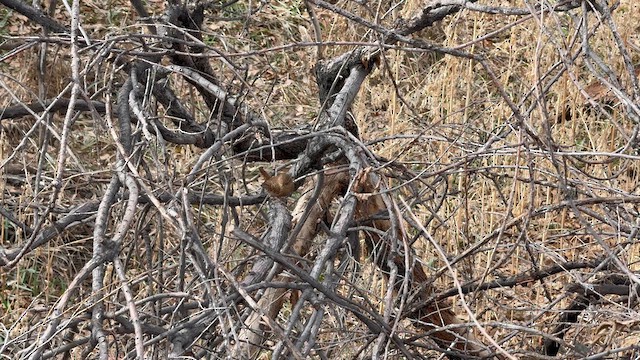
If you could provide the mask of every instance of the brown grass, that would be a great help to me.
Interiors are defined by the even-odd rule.
[[[500,127],[514,123],[512,112],[481,65],[468,59],[412,51],[388,50],[381,67],[365,82],[353,109],[363,141],[392,137],[371,147],[378,155],[402,163],[416,173],[444,171],[449,192],[437,214],[442,221],[431,221],[428,230],[452,258],[513,219],[525,216],[532,210],[563,201],[564,196],[557,187],[558,171],[545,153],[513,146],[527,137],[516,131],[500,142],[505,151],[494,151],[454,170],[445,167],[465,157]],[[510,27],[491,38],[475,42],[476,38],[512,24],[517,17],[499,17],[463,10],[419,36],[450,48],[469,43],[464,50],[485,55],[506,94],[524,113],[535,99],[527,96],[547,69],[560,60],[558,49],[571,41],[576,20],[565,14],[550,15],[541,23],[531,20]],[[603,250],[570,210],[561,210],[530,219],[524,239],[516,227],[510,227],[475,256],[464,260],[458,267],[461,282],[487,274],[486,281],[527,271],[534,265],[544,267],[563,261],[582,261],[602,255]],[[0,272],[0,320],[14,337],[41,319],[91,253],[91,223],[74,233],[65,233],[27,256],[14,269]],[[619,107],[612,110],[612,122],[582,107],[586,100],[579,90],[597,81],[580,56],[569,69],[577,84],[566,73],[544,94],[544,104],[535,106],[524,122],[539,135],[547,129],[564,152],[610,153],[623,146],[634,125]],[[318,109],[313,71],[315,47],[301,47],[233,60],[249,65],[250,91],[246,100],[276,128],[290,128],[313,121]],[[543,282],[485,292],[470,297],[480,322],[530,324],[538,330],[547,332],[558,311],[569,303],[569,296],[547,313],[545,306],[564,293],[564,286],[582,274],[566,273]],[[312,41],[313,32],[301,3],[271,2],[256,14],[248,31],[239,23],[211,23],[207,39],[214,45],[246,52],[302,41]],[[58,207],[95,199],[109,180],[104,167],[112,163],[113,149],[105,125],[86,118],[76,123],[70,146],[74,155]],[[611,306],[588,312],[567,339],[594,350],[630,345],[639,342],[635,310]],[[596,196],[635,195],[640,172],[636,159],[618,159],[603,164],[575,164],[569,177]],[[33,100],[38,90],[36,48],[22,52],[1,64],[0,81],[25,103]],[[45,205],[50,191],[45,180],[38,193],[32,181],[14,183],[5,168],[0,188],[3,203],[19,207],[18,220],[31,224],[34,215],[25,204]],[[135,19],[127,10],[107,11],[97,4],[88,3],[82,13],[93,37],[128,32]],[[326,41],[376,41],[366,29],[330,12],[317,10]],[[51,45],[47,58],[47,84],[43,98],[56,97],[69,82],[69,61],[63,49]],[[622,0],[614,16],[621,38],[639,44],[640,7],[634,0]],[[158,179],[170,184],[185,174],[202,151],[194,147],[173,146],[167,160],[169,171]],[[33,124],[32,118],[3,122],[0,134],[0,159],[8,158]],[[599,26],[591,43],[617,74],[625,74],[624,63],[617,54],[610,34]],[[419,239],[413,246],[430,271],[445,265],[428,242]],[[358,281],[369,284],[372,301],[382,303],[385,283],[368,267]],[[10,164],[36,168],[39,144],[31,140]],[[502,346],[532,352],[540,347],[539,338],[522,332]],[[380,21],[388,25],[414,14],[424,3],[410,0]],[[633,244],[620,256],[632,271],[640,271],[640,245]],[[215,69],[221,73],[230,89],[242,88],[230,68],[220,60],[211,60]],[[210,231],[219,231],[220,211],[205,208],[199,216]],[[144,270],[144,244],[126,244],[134,262],[140,263],[139,277]],[[43,177],[53,177],[57,141],[52,139]],[[38,33],[26,26],[24,18],[10,18],[16,36]],[[230,266],[247,254],[232,246],[223,249]],[[594,228],[610,234],[604,239],[611,247],[626,240],[603,225]],[[24,239],[9,239],[7,225],[0,227],[0,246],[8,247]],[[329,46],[324,54],[330,57],[354,48],[349,46]],[[507,327],[493,326],[490,330],[497,340],[511,333]],[[341,7],[366,16],[355,2],[339,1]],[[424,203],[413,209],[424,221],[432,215]],[[253,223],[255,235],[261,232],[263,224],[247,212],[246,223]],[[452,286],[450,275],[438,277],[436,285],[443,290]],[[1,89],[0,106],[15,104],[6,89]],[[570,121],[555,122],[568,105],[574,115]],[[525,7],[522,1],[490,1],[494,5]],[[82,312],[88,304],[80,301],[66,311]],[[107,68],[92,75],[96,81],[106,81]],[[201,116],[204,105],[194,100],[192,110]],[[60,132],[61,117],[55,114],[51,126]],[[398,186],[407,180],[388,178],[389,186]],[[149,5],[161,15],[161,1]],[[249,185],[258,188],[254,170]],[[640,59],[640,52],[630,52],[636,64]],[[180,248],[178,239],[167,239],[176,249]],[[127,8],[118,2],[112,2],[111,9]],[[378,5],[382,11],[391,5],[381,1]],[[594,154],[591,161],[602,160],[605,156]],[[534,174],[539,184],[526,181]],[[401,138],[402,134],[421,136],[417,138]],[[621,75],[621,82],[629,84],[629,78]],[[610,180],[594,180],[618,174]],[[231,170],[240,176],[240,166]],[[77,299],[87,299],[87,294],[79,294]],[[398,192],[399,198],[410,194]],[[576,51],[578,44],[567,50]]]

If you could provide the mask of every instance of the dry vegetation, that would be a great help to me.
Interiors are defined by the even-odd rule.
[[[635,0],[546,2],[482,0],[477,2],[295,1],[207,3],[201,32],[182,30],[192,20],[167,21],[171,2],[151,1],[145,5],[150,17],[143,19],[128,2],[110,0],[106,3],[84,2],[78,9],[53,2],[42,9],[65,28],[73,30],[72,13],[81,14],[79,38],[44,28],[16,11],[0,5],[0,355],[4,358],[324,358],[611,358],[640,359],[640,256],[639,233],[640,90],[635,65],[640,63],[640,6]],[[329,96],[328,106],[341,105],[353,115],[333,118],[321,110],[316,63],[328,64],[355,49],[364,55],[349,65],[366,76],[353,103]],[[293,195],[278,199],[263,191],[258,167],[287,172],[300,180]],[[220,87],[238,101],[219,96],[207,103],[195,77],[184,74],[203,58]],[[399,35],[413,18],[434,16],[446,12],[442,20]],[[72,103],[47,112],[33,104],[63,97]],[[179,100],[200,128],[190,123],[171,110]],[[131,136],[123,135],[121,104],[131,116]],[[329,148],[314,152],[312,139],[336,139]],[[174,92],[176,99],[163,104],[155,85]],[[136,84],[124,102],[119,97],[128,81]],[[185,12],[197,19],[197,4],[189,3]],[[330,95],[349,89],[340,80]]]

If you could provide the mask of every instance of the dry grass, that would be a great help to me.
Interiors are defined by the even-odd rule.
[[[496,130],[514,123],[513,112],[480,64],[467,59],[415,51],[386,50],[381,67],[365,82],[353,109],[364,142],[389,137],[371,146],[378,155],[400,162],[416,173],[442,173],[444,180],[433,185],[446,196],[428,230],[452,258],[506,224],[543,207],[561,203],[566,197],[558,187],[558,170],[549,156],[527,140],[528,148],[519,146],[528,136],[517,130],[498,142],[503,148],[484,154],[458,168],[447,168],[479,148]],[[614,107],[609,119],[583,108],[585,100],[580,90],[596,80],[581,56],[545,93],[542,102],[536,104],[537,85],[548,69],[561,60],[559,51],[578,51],[579,44],[570,45],[578,19],[563,13],[549,15],[540,22],[533,19],[517,24],[518,17],[501,17],[463,10],[419,36],[450,48],[465,44],[464,50],[485,55],[509,99],[519,106],[527,126],[539,135],[548,131],[561,150],[568,152],[592,152],[591,163],[567,163],[567,177],[581,192],[576,198],[636,195],[639,173],[637,159],[604,157],[624,145],[634,126],[620,107]],[[461,282],[482,277],[489,281],[568,261],[583,261],[601,256],[603,248],[568,208],[529,218],[524,229],[509,225],[499,236],[456,267]],[[91,223],[61,236],[26,256],[14,269],[0,272],[0,318],[6,335],[16,336],[41,320],[91,254]],[[300,47],[231,59],[247,68],[247,79],[239,81],[233,68],[216,58],[212,63],[230,89],[238,90],[250,83],[247,102],[265,117],[273,128],[290,128],[314,121],[318,108],[314,77],[315,47]],[[517,324],[544,332],[572,297],[550,305],[564,294],[565,285],[588,275],[568,272],[540,282],[477,293],[468,299],[480,322],[491,324]],[[313,31],[301,2],[270,2],[257,12],[249,25],[239,22],[208,24],[207,43],[230,52],[249,52],[285,44],[312,41]],[[109,181],[105,166],[113,163],[113,147],[103,124],[84,117],[75,126],[70,145],[72,156],[58,207],[95,199]],[[566,338],[573,345],[595,351],[638,344],[637,310],[613,304],[603,304],[587,311]],[[46,181],[55,175],[56,140],[51,140],[41,187],[31,182],[13,181],[7,167],[0,170],[4,180],[0,184],[2,203],[24,210],[14,214],[25,224],[35,221],[28,205],[45,206],[50,190]],[[38,92],[37,51],[34,47],[0,63],[1,106],[16,103],[8,93],[25,102],[34,100]],[[127,33],[135,20],[122,4],[113,1],[107,10],[95,3],[86,3],[82,14],[92,37]],[[365,28],[330,12],[317,10],[325,41],[375,41],[375,36]],[[168,186],[176,184],[202,152],[195,147],[172,146],[169,157],[158,149],[157,160],[166,164],[166,173],[157,178]],[[52,46],[48,49],[46,87],[41,98],[57,96],[68,83],[68,58],[63,47]],[[639,45],[640,6],[634,0],[622,0],[613,15],[621,38]],[[625,84],[630,84],[610,33],[602,26],[596,28],[591,46],[601,55]],[[0,136],[0,160],[11,155],[34,122],[30,120],[3,121]],[[370,7],[380,10],[381,23],[389,25],[416,12],[424,4],[411,0],[386,15],[391,3],[381,1]],[[199,214],[203,225],[212,235],[203,235],[203,244],[215,247],[222,211],[203,208]],[[372,301],[382,306],[385,284],[372,268],[365,268],[358,281],[368,285]],[[30,140],[10,163],[26,169],[37,167],[40,144]],[[434,271],[445,265],[429,243],[421,239],[413,245],[426,267]],[[540,338],[521,331],[501,346],[533,352],[540,348]],[[133,282],[144,276],[145,245],[130,242],[124,245],[133,263],[139,264],[139,273],[130,274]],[[640,271],[640,244],[628,245],[620,258],[634,272]],[[232,245],[220,251],[230,270],[248,253]],[[609,227],[593,222],[609,246],[628,241]],[[10,17],[11,35],[37,34],[20,17]],[[7,247],[24,240],[7,235],[12,229],[5,220],[0,230],[0,246]],[[264,224],[248,212],[242,215],[254,234],[261,234]],[[496,340],[512,334],[508,326],[489,326]],[[338,1],[339,7],[370,17],[354,2]],[[91,75],[97,84],[108,82],[109,66]],[[427,204],[415,205],[414,210],[424,221],[432,215]],[[333,46],[326,48],[326,57],[343,53],[354,46]],[[437,279],[440,290],[453,287],[450,273]],[[202,117],[205,106],[193,95],[192,111]],[[494,5],[526,7],[523,1],[490,1]],[[90,304],[80,301],[67,309],[71,313],[84,311]],[[556,122],[568,105],[573,115],[572,120]],[[56,114],[50,127],[60,133],[61,118]],[[258,188],[255,172],[249,172],[249,187]],[[179,239],[169,238],[167,248],[180,249]],[[322,337],[328,344],[340,337],[329,332]],[[164,4],[156,2],[149,5],[158,16]],[[389,186],[399,186],[406,180],[388,178]],[[490,38],[473,41],[499,29],[505,29]],[[634,62],[640,62],[640,52],[631,51]],[[228,12],[243,13],[243,3]],[[231,169],[241,179],[242,168]],[[186,83],[182,87],[187,97],[189,90]],[[77,299],[87,299],[87,294],[78,294]],[[211,179],[201,179],[203,188]],[[398,198],[410,196],[401,190]]]

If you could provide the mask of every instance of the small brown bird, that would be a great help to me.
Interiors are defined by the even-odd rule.
[[[293,179],[288,172],[284,171],[274,176],[272,176],[265,170],[261,167],[259,167],[259,171],[264,179],[262,186],[271,196],[280,198],[281,197],[286,197],[290,195],[294,192],[295,188],[294,180]]]

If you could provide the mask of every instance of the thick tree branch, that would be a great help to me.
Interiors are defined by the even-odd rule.
[[[25,16],[36,23],[44,27],[48,30],[55,33],[69,33],[69,29],[61,25],[55,20],[39,10],[32,7],[28,5],[24,2],[20,0],[0,0],[0,4],[2,4],[11,9],[16,11],[21,14]]]

